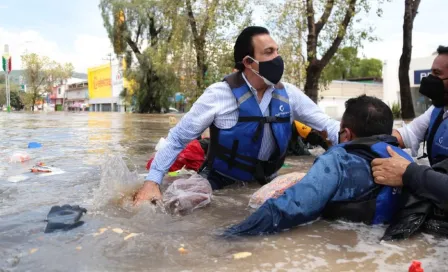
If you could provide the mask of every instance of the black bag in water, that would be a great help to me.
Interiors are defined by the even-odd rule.
[[[53,206],[47,216],[47,225],[44,233],[50,233],[57,230],[64,230],[64,231],[72,229],[82,225],[85,222],[79,221],[83,214],[88,211],[84,208],[80,207],[77,205],[73,206],[67,205],[61,206]]]
[[[418,230],[423,224],[432,210],[433,206],[429,200],[422,198],[416,196],[406,191],[403,196],[404,204],[403,206],[396,216],[395,219],[386,230],[384,236],[380,239],[385,241],[407,239]]]
[[[435,203],[425,198],[414,195],[407,191],[402,196],[404,201],[403,205],[395,220],[392,223],[386,230],[382,240],[396,240],[409,238],[413,233],[422,228],[426,231],[439,233],[440,234],[448,235],[448,224],[446,215],[438,216],[438,210],[442,211],[448,211],[448,205],[445,204]],[[448,159],[446,159],[432,166],[433,170],[441,173],[448,174]]]

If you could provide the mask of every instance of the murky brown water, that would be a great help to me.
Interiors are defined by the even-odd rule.
[[[252,185],[245,187],[237,186],[216,192],[210,206],[183,217],[167,215],[148,205],[133,209],[119,201],[102,201],[102,193],[105,200],[112,194],[120,195],[116,181],[101,181],[101,164],[108,160],[108,155],[122,155],[131,169],[136,171],[143,177],[145,164],[159,138],[166,135],[169,128],[168,117],[163,115],[128,115],[108,113],[86,113],[12,114],[0,113],[0,271],[406,271],[411,261],[415,259],[421,260],[426,271],[447,271],[448,241],[422,233],[407,241],[396,243],[379,243],[385,227],[372,227],[359,224],[319,221],[278,235],[227,240],[216,235],[225,227],[241,220],[251,212],[247,205],[250,195],[258,188]],[[89,212],[83,218],[86,223],[82,226],[67,232],[44,234],[46,216],[51,205],[77,204],[87,208]],[[312,163],[313,157],[289,158],[287,163],[295,166],[281,171],[305,171]],[[61,170],[54,175],[46,175],[29,173],[29,168],[40,161]],[[17,150],[26,150],[33,159],[25,163],[8,163],[8,157]],[[231,255],[238,252],[252,252],[252,257],[236,260]],[[30,150],[25,149],[30,141],[43,143],[43,148]],[[187,254],[180,254],[177,249],[182,246],[187,250]],[[124,240],[129,233],[137,233],[137,236]],[[121,235],[112,230],[119,227],[124,231]],[[98,235],[100,228],[105,228],[103,233]]]

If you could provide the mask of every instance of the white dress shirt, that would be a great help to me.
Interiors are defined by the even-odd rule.
[[[157,152],[146,179],[160,184],[165,174],[174,162],[176,158],[189,142],[195,139],[213,124],[218,128],[223,129],[227,129],[236,125],[238,118],[238,105],[230,87],[226,82],[218,82],[209,86],[193,105],[189,112],[185,114],[178,124],[170,130],[169,134],[166,140],[166,145]],[[340,127],[339,122],[332,119],[321,110],[313,101],[294,85],[283,82],[286,91],[289,97],[289,102],[291,110],[291,124],[295,119],[319,131],[327,131],[329,139],[336,145],[338,142],[338,134]],[[273,153],[276,147],[275,141],[269,124],[265,124],[261,147],[259,152],[258,159],[266,161]],[[260,109],[264,116],[269,116],[269,105],[271,101],[274,87],[271,87],[266,90],[260,102],[258,101]],[[257,97],[257,92],[249,83],[246,79],[243,73],[243,77],[255,97]]]

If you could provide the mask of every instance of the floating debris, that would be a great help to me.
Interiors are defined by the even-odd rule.
[[[79,251],[80,250],[82,249],[82,246],[77,246],[75,249]]]
[[[241,252],[233,254],[233,258],[236,259],[241,259],[246,258],[252,256],[252,253],[250,252]]]
[[[178,250],[180,254],[187,254],[188,252],[188,250],[184,249],[186,248],[180,247]]]
[[[111,230],[116,233],[121,234],[123,233],[123,230],[120,228],[115,228]]]
[[[38,248],[34,248],[30,250],[29,253],[32,254],[33,254],[39,250]]]
[[[138,235],[137,233],[131,233],[125,237],[124,238],[125,241],[129,239]]]

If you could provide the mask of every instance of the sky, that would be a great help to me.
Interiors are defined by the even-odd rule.
[[[59,62],[72,62],[76,71],[86,73],[88,67],[108,63],[107,54],[113,51],[106,33],[98,6],[100,0],[0,0],[0,52],[3,52],[3,44],[9,44],[10,54],[13,58],[13,69],[21,69],[20,55],[26,52],[32,52],[47,56]],[[382,60],[397,59],[401,56],[402,38],[402,26],[404,10],[404,0],[394,0],[383,5],[383,16],[379,18],[373,11],[363,22],[375,28],[374,33],[381,40],[371,43],[366,42],[360,52],[360,56],[377,58]],[[423,57],[431,55],[436,49],[438,45],[448,45],[448,0],[421,0],[419,11],[414,23],[413,42],[413,57]],[[257,19],[262,11],[258,9],[254,14],[254,20],[256,24],[263,25],[263,20]]]

